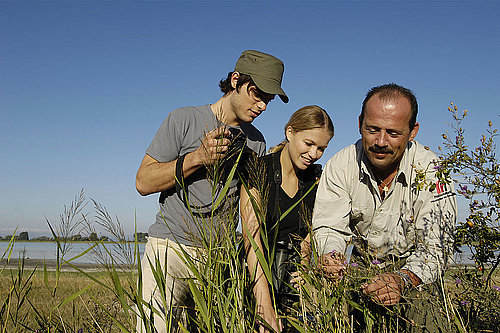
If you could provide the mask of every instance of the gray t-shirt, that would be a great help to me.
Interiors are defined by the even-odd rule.
[[[197,245],[195,239],[199,239],[202,226],[204,225],[205,231],[219,232],[223,228],[222,224],[229,218],[237,220],[237,202],[239,198],[239,182],[236,176],[232,181],[223,204],[218,209],[214,219],[210,222],[210,214],[197,214],[210,212],[213,202],[217,197],[222,185],[213,186],[214,182],[207,179],[207,172],[203,166],[184,180],[188,190],[188,202],[195,217],[194,221],[192,215],[177,194],[174,187],[162,192],[160,196],[159,211],[156,217],[156,221],[148,230],[149,237],[168,238],[187,245]],[[180,156],[193,151],[199,147],[204,136],[207,132],[225,125],[216,119],[209,105],[185,107],[174,110],[167,117],[159,129],[146,152],[150,156],[160,162],[168,162],[176,159]],[[261,157],[265,152],[265,141],[262,133],[249,123],[242,123],[239,128],[247,137],[247,146]]]

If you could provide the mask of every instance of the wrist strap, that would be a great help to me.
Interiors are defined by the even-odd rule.
[[[187,154],[184,154],[179,157],[176,162],[175,181],[175,187],[178,197],[182,200],[180,201],[186,202],[185,198],[187,197],[187,187],[184,186],[183,165],[184,160]],[[184,193],[184,198],[181,194],[181,190],[184,190],[183,195]]]
[[[413,286],[412,280],[409,274],[406,273],[401,271],[395,271],[394,273],[401,277],[403,281],[404,285],[404,289],[405,291],[408,287]]]
[[[214,214],[219,214],[219,209],[222,209],[223,204],[216,207],[213,207],[213,202],[209,204],[198,206],[191,204],[188,200],[189,196],[188,189],[188,183],[185,182],[183,171],[183,166],[184,160],[187,154],[179,156],[176,162],[175,173],[175,190],[179,198],[186,208],[192,215],[201,216],[210,216]]]

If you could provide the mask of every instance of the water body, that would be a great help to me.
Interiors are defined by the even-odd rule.
[[[55,242],[15,242],[14,247],[12,251],[11,258],[16,259],[23,257],[28,259],[53,260],[57,258],[57,247]],[[64,257],[65,260],[68,260],[79,255],[94,245],[94,243],[78,242],[80,243],[67,243],[68,249]],[[72,262],[80,264],[93,264],[98,263],[96,256],[102,259],[103,255],[95,254],[93,250],[84,255],[72,261]],[[103,250],[103,246],[115,256],[121,262],[123,252],[118,245],[110,243],[105,243],[98,246]],[[7,250],[9,243],[7,242],[0,242],[0,250],[2,255]],[[132,258],[134,251],[134,243],[125,244],[130,250],[125,252],[131,254]],[[138,244],[141,257],[144,251],[145,244],[142,243]],[[3,257],[6,258],[7,254]]]
[[[19,258],[23,256],[30,259],[45,259],[52,260],[56,259],[56,254],[57,248],[55,242],[15,242],[11,257],[12,258]],[[71,247],[65,256],[66,261],[82,253],[95,243],[67,243]],[[473,262],[469,248],[464,246],[462,249],[463,254],[456,253],[454,256],[454,262],[457,264],[472,264]],[[72,262],[86,264],[93,264],[97,262],[95,255],[92,251],[76,259]],[[103,245],[114,254],[119,256],[123,251],[120,250],[116,244],[106,243]],[[2,255],[7,249],[9,242],[0,242],[0,248]],[[141,243],[139,244],[139,251],[141,258],[144,251],[145,244]],[[133,256],[134,244],[129,244],[131,253]]]

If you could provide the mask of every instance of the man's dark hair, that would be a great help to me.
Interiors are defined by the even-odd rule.
[[[259,89],[250,76],[246,74],[239,73],[239,76],[236,85],[236,92],[238,92],[242,86],[248,82],[247,91],[251,90],[249,89],[255,86],[255,93],[258,98],[267,104],[273,99],[275,95],[266,93]],[[227,78],[220,81],[219,86],[222,92],[226,95],[235,89],[231,86],[231,79],[233,72],[229,72]]]
[[[219,82],[219,86],[221,90],[224,94],[225,95],[229,93],[234,90],[234,89],[231,84],[231,80],[232,74],[235,72],[229,72],[227,76],[227,78],[223,79]],[[252,79],[249,75],[244,74],[240,74],[236,85],[236,91],[238,92],[242,85],[243,85],[248,82],[250,82],[249,83],[248,87],[255,86],[256,88],[256,86]]]
[[[382,85],[371,88],[367,94],[363,102],[360,117],[360,123],[362,123],[364,118],[365,111],[366,105],[369,99],[375,95],[379,93],[379,98],[384,99],[393,98],[398,96],[402,96],[406,98],[409,102],[411,106],[412,115],[409,123],[410,131],[414,128],[418,112],[418,105],[417,100],[413,92],[408,89],[393,83]]]

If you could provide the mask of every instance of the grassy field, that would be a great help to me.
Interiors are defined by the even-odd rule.
[[[113,290],[112,284],[106,273],[92,272],[90,275],[103,281],[112,288],[109,289],[94,283],[90,278],[79,272],[61,272],[58,283],[56,288],[56,272],[50,271],[44,277],[43,268],[35,271],[27,269],[21,277],[18,269],[6,268],[0,275],[0,298],[3,304],[0,326],[2,332],[121,332],[108,315],[111,315],[122,323],[126,322],[125,314],[121,309]],[[89,286],[92,285],[87,291],[62,306],[56,307],[68,297]],[[122,283],[127,280],[125,273],[119,273]],[[110,313],[105,313],[97,302],[101,303]]]
[[[95,283],[92,279],[79,272],[65,271],[61,272],[56,286],[57,277],[55,271],[48,271],[45,278],[43,268],[25,268],[22,275],[17,267],[10,267],[3,270],[0,274],[0,298],[3,304],[0,326],[0,332],[122,332],[110,317],[110,315],[122,323],[128,322],[115,294],[112,283],[107,272],[103,273],[94,271],[87,274],[102,281],[108,288]],[[445,278],[446,290],[450,293],[457,294],[466,293],[467,286],[457,282],[456,274],[465,271],[461,269],[451,269]],[[58,307],[67,297],[74,294],[90,286],[87,291],[74,299]],[[130,281],[131,273],[123,272],[118,274],[121,282]],[[110,313],[106,313],[98,303],[102,304]],[[494,281],[498,282],[498,275],[495,273]],[[134,327],[125,327],[132,330]],[[134,319],[130,322],[134,325]]]

